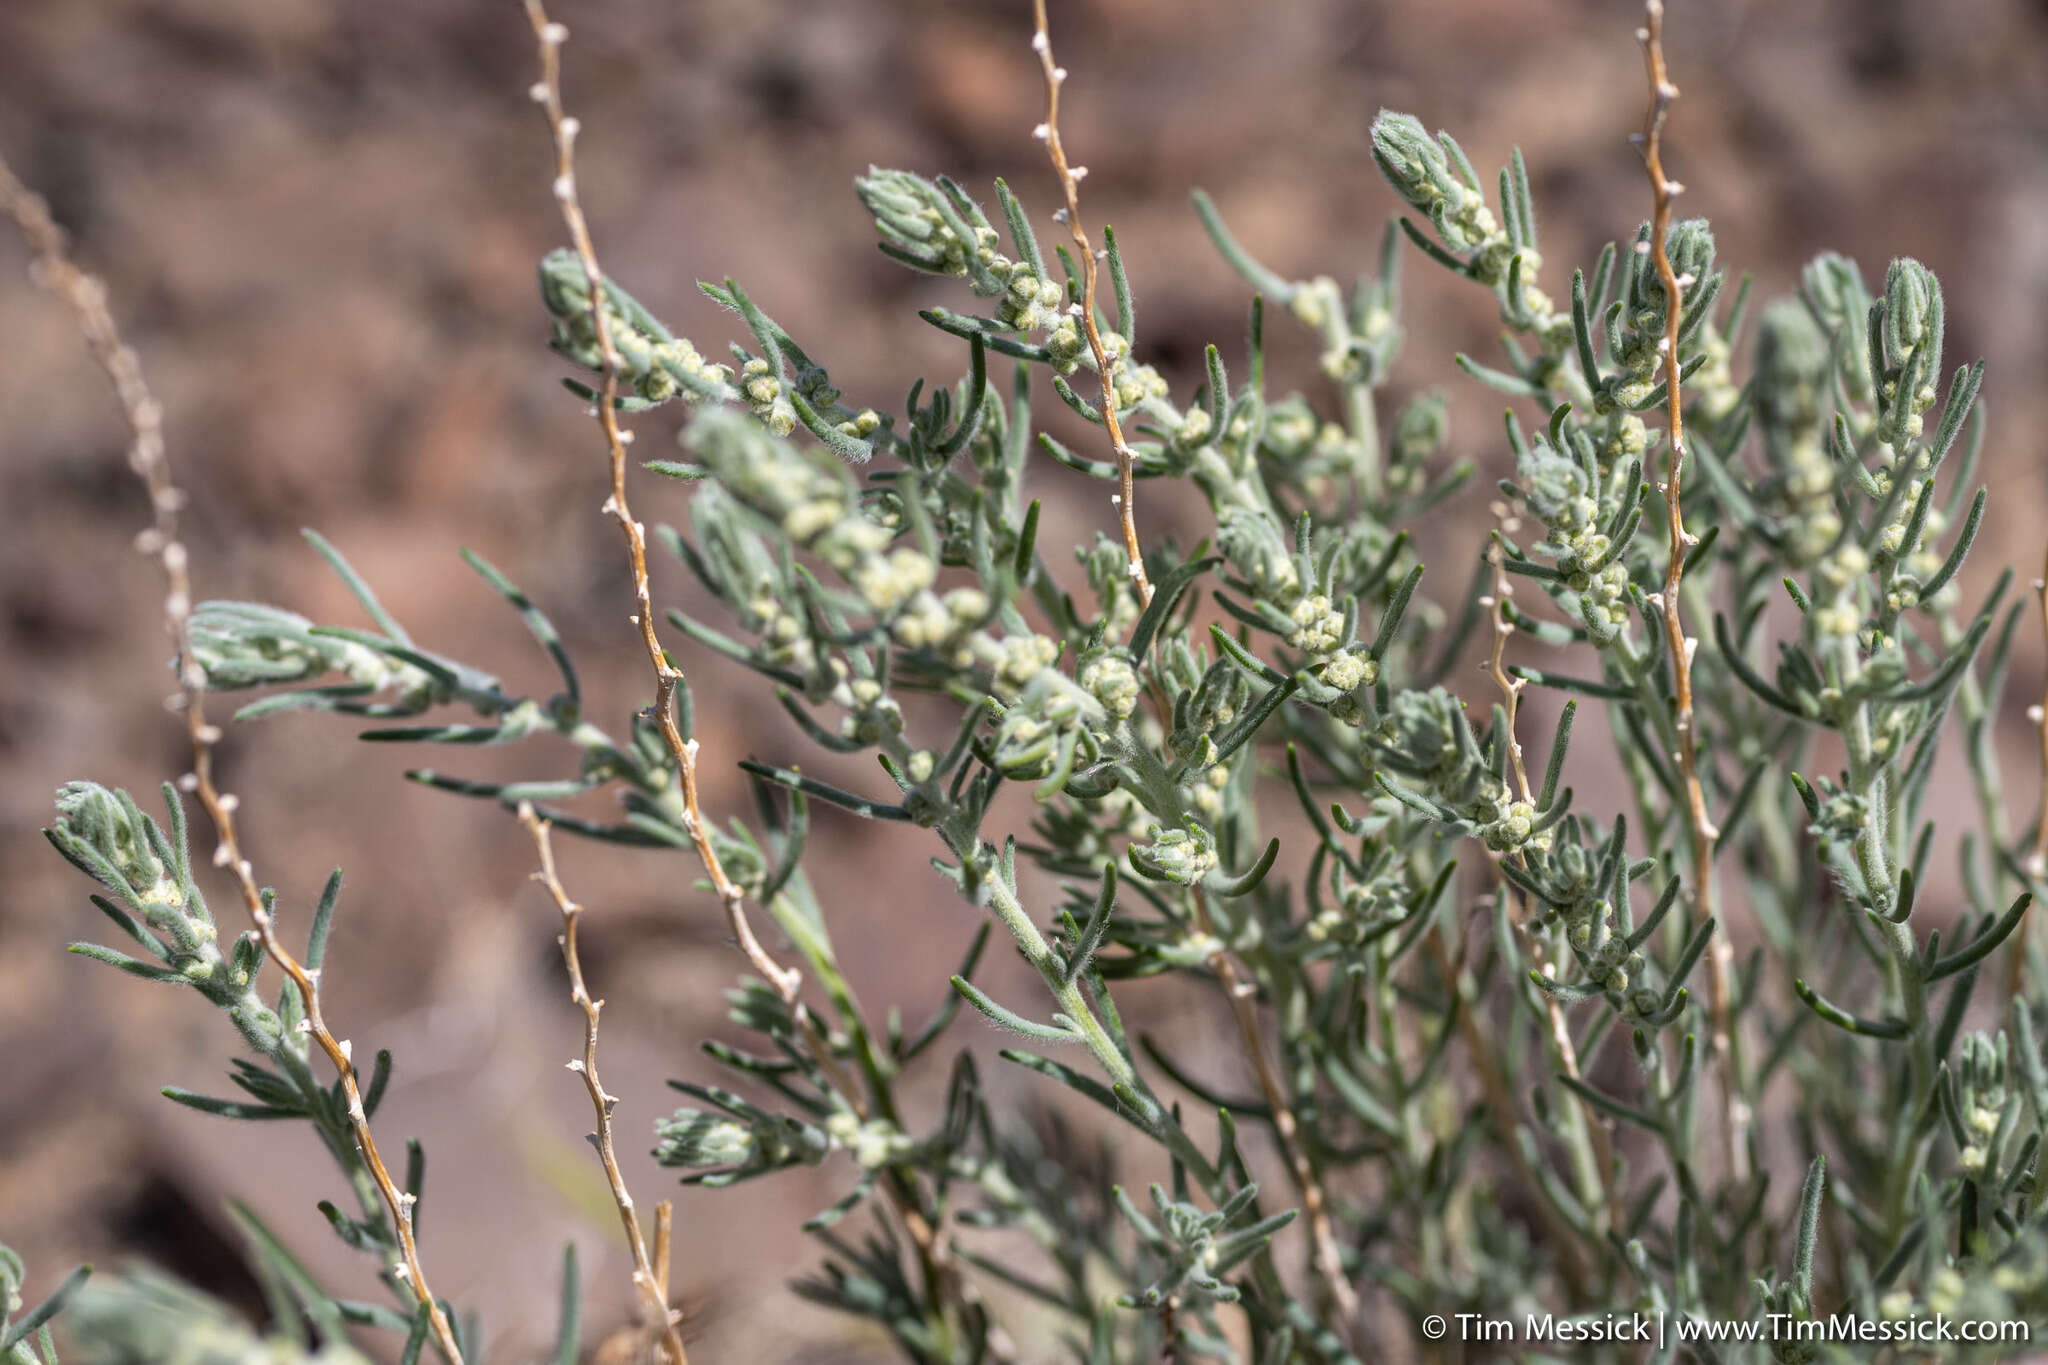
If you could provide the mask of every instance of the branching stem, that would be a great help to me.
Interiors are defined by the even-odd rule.
[[[600,350],[603,377],[595,412],[609,454],[610,490],[603,510],[616,520],[628,548],[635,590],[635,625],[657,685],[653,713],[678,772],[682,821],[724,910],[730,931],[754,970],[783,998],[803,1027],[810,1054],[835,1089],[865,1118],[868,1110],[814,1013],[801,1003],[802,972],[777,963],[756,936],[746,910],[744,892],[726,872],[700,811],[697,781],[697,741],[682,736],[675,706],[684,675],[672,663],[656,636],[647,567],[645,527],[631,512],[626,480],[628,432],[621,429],[617,417],[621,360],[613,341],[604,304],[604,277],[578,196],[574,155],[580,123],[565,112],[561,91],[560,52],[567,28],[549,19],[541,0],[524,0],[537,43],[542,76],[531,92],[546,114],[556,148],[555,196],[589,285],[593,331]],[[930,1290],[940,1300],[966,1296],[941,1233],[920,1209],[907,1180],[891,1180],[887,1185],[893,1202],[918,1251]]]
[[[1303,1144],[1298,1121],[1283,1082],[1267,1053],[1257,1010],[1257,984],[1243,978],[1229,950],[1220,947],[1207,958],[1233,1011],[1245,1053],[1252,1065],[1262,1097],[1271,1112],[1273,1129],[1289,1172],[1301,1197],[1303,1217],[1310,1235],[1313,1262],[1339,1318],[1340,1333],[1355,1349],[1361,1303],[1343,1264],[1341,1248],[1320,1177]],[[1217,939],[1203,889],[1197,886],[1194,898],[1201,933]]]

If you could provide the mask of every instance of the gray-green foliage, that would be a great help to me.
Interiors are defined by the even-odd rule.
[[[50,1323],[73,1300],[90,1275],[89,1267],[75,1268],[53,1291],[31,1308],[26,1305],[23,1292],[28,1272],[24,1260],[8,1246],[0,1243],[0,1357],[10,1365],[59,1365],[59,1358]]]
[[[1925,266],[1897,260],[1873,293],[1852,261],[1824,255],[1744,340],[1749,281],[1729,292],[1704,220],[1673,224],[1692,545],[1683,590],[1716,888],[1695,886],[1665,631],[1660,355],[1668,308],[1641,227],[1547,295],[1528,175],[1517,152],[1490,194],[1457,142],[1391,112],[1373,124],[1373,157],[1407,205],[1355,289],[1261,266],[1198,193],[1198,215],[1254,293],[1246,338],[1207,348],[1200,374],[1169,377],[1144,363],[1121,242],[1107,232],[1104,348],[1137,479],[1191,484],[1208,522],[1190,541],[1150,537],[1148,605],[1109,535],[1050,525],[1032,491],[1064,478],[1114,479],[1080,317],[1077,269],[999,181],[995,217],[954,181],[872,169],[856,186],[888,256],[935,277],[922,320],[964,343],[960,379],[857,408],[762,305],[796,286],[704,285],[744,334],[718,364],[612,283],[604,303],[632,418],[680,434],[676,524],[657,533],[712,606],[667,614],[678,659],[721,653],[770,683],[790,725],[774,753],[746,759],[759,811],[715,830],[720,857],[806,969],[808,1020],[758,980],[735,984],[730,1018],[755,1044],[703,1047],[723,1083],[677,1082],[694,1103],[656,1125],[656,1155],[690,1182],[723,1187],[804,1164],[844,1172],[845,1197],[810,1221],[825,1259],[797,1292],[881,1324],[912,1360],[1075,1359],[1185,1359],[1353,1361],[1401,1352],[1425,1313],[1652,1309],[1712,1320],[1932,1314],[2048,1321],[2048,1239],[2032,1200],[2048,1087],[2037,1036],[2045,966],[2018,931],[2034,881],[2005,826],[1992,740],[2020,611],[2004,579],[1968,600],[1956,573],[1981,521],[1979,365],[1942,377],[1943,295]],[[678,773],[643,715],[613,734],[586,716],[574,669],[535,600],[469,555],[558,665],[561,689],[540,698],[416,643],[318,538],[374,628],[319,626],[272,606],[207,604],[193,645],[213,687],[280,686],[241,714],[312,708],[375,720],[364,739],[459,746],[537,741],[534,779],[500,784],[422,768],[424,785],[544,811],[574,833],[691,858]],[[175,793],[167,835],[123,795],[67,787],[52,841],[111,894],[94,900],[144,952],[82,951],[207,996],[265,1063],[236,1062],[243,1100],[172,1097],[226,1116],[309,1120],[357,1189],[359,1214],[323,1209],[343,1237],[393,1265],[384,1213],[358,1177],[337,1091],[313,1079],[291,989],[266,1002],[248,937],[222,948],[184,853]],[[1447,684],[1485,615],[1483,565],[1468,592],[1433,599],[1413,529],[1472,473],[1444,463],[1446,405],[1429,392],[1380,417],[1402,350],[1400,262],[1409,249],[1497,298],[1504,353],[1457,367],[1507,396],[1505,493],[1525,520],[1496,534],[1500,568],[1535,592],[1496,603],[1518,676],[1573,694],[1524,766],[1490,683]],[[804,856],[813,818],[906,823],[959,903],[964,962],[916,1025],[863,1007],[834,950],[832,897]],[[1132,1030],[1117,1006],[1125,981],[1171,975],[1192,1007],[1218,1009],[1224,962],[1254,993],[1279,1095],[1256,1093],[1244,1066]],[[1958,729],[1978,800],[1955,891],[1935,906],[1929,793],[1941,740]],[[1369,1305],[1362,1335],[1311,1262],[1297,1178],[1263,1133],[1283,1125],[1328,1202],[1343,1274]],[[587,371],[602,361],[581,264],[556,252],[540,268],[555,350]],[[1036,1074],[1046,1113],[994,1108],[983,1053],[946,1031],[963,1002],[1009,1035],[999,1063]],[[1732,987],[1733,1046],[1715,1055],[1700,964],[1734,908],[1745,958]],[[1273,392],[1264,353],[1268,308],[1290,314],[1320,348],[1314,392]],[[1575,797],[1569,738],[1603,717],[1622,775]],[[999,1002],[972,980],[994,926],[1040,988]],[[421,1334],[418,1314],[334,1303],[286,1274],[304,1312]],[[806,772],[811,749],[869,758],[871,780],[840,787]],[[1756,1121],[1728,1152],[1719,1077]],[[906,1075],[944,1069],[943,1103],[911,1105]],[[610,819],[550,807],[597,789],[618,798]],[[1028,787],[1037,812],[1019,826],[995,800],[1007,783]],[[904,1236],[905,1216],[948,1232],[942,1252]],[[1155,1176],[1147,1212],[1121,1184]]]

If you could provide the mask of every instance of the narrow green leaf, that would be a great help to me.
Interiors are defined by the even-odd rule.
[[[1930,984],[1971,967],[1985,958],[2010,936],[2019,925],[2031,903],[2031,892],[2021,893],[2001,918],[1986,931],[1961,950],[1936,962],[1927,969],[1926,978]]]
[[[950,982],[960,996],[997,1026],[1041,1042],[1062,1044],[1080,1041],[1078,1036],[1071,1028],[1039,1024],[1001,1006],[964,977],[955,975]]]
[[[1850,1014],[1824,999],[1801,979],[1794,979],[1794,990],[1801,1000],[1816,1014],[1825,1021],[1849,1032],[1863,1036],[1887,1040],[1895,1040],[1906,1037],[1910,1030],[1907,1021],[1893,1018],[1874,1020]]]
[[[235,1119],[260,1120],[301,1118],[305,1116],[303,1111],[208,1097],[180,1087],[164,1087],[160,1093],[175,1102],[203,1113]]]
[[[555,1365],[577,1365],[580,1353],[581,1329],[581,1296],[580,1273],[576,1244],[572,1241],[564,1245],[558,1317],[558,1326],[554,1350]]]
[[[565,692],[572,702],[580,700],[580,688],[574,668],[558,632],[549,618],[533,603],[529,597],[494,566],[473,551],[463,547],[460,553],[463,560],[512,605],[529,631],[549,655],[563,681]]]
[[[80,1265],[72,1270],[53,1292],[34,1308],[29,1310],[9,1325],[4,1335],[0,1335],[0,1353],[10,1352],[22,1341],[55,1317],[91,1275],[93,1269],[88,1265]]]
[[[387,612],[365,580],[361,578],[336,547],[317,532],[309,528],[302,528],[301,534],[325,560],[379,628],[392,640],[404,645],[412,644],[411,639],[402,626]]]

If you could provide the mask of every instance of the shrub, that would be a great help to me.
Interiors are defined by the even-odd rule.
[[[371,1129],[392,1059],[357,1064],[319,1007],[338,874],[290,948],[213,779],[204,692],[268,688],[237,719],[307,708],[368,722],[363,739],[462,746],[557,742],[529,780],[493,783],[422,769],[417,781],[519,813],[559,913],[571,994],[587,1018],[581,1061],[652,1349],[683,1360],[667,1282],[668,1206],[645,1227],[619,1175],[572,895],[555,874],[550,830],[696,862],[752,967],[728,997],[752,1050],[711,1043],[654,1148],[688,1182],[721,1187],[817,1164],[844,1171],[844,1197],[810,1221],[824,1258],[796,1292],[879,1325],[910,1359],[1361,1361],[1431,1352],[1444,1332],[1535,1353],[1558,1341],[1634,1358],[1623,1317],[1655,1323],[1655,1358],[1805,1360],[1873,1351],[1998,1352],[1927,1335],[1937,1321],[2020,1332],[2048,1319],[2048,1239],[2032,1202],[2048,1083],[2036,1032],[2044,965],[2023,929],[2048,837],[2010,832],[1991,737],[2025,603],[1957,582],[1982,516],[1980,363],[1943,373],[1943,293],[1925,266],[1896,259],[1874,289],[1853,261],[1820,256],[1796,296],[1757,309],[1721,267],[1705,220],[1674,220],[1660,137],[1671,99],[1654,0],[1648,18],[1650,220],[1568,280],[1545,266],[1520,152],[1489,186],[1451,136],[1389,111],[1372,124],[1373,159],[1407,206],[1356,289],[1266,269],[1198,192],[1199,219],[1253,291],[1244,342],[1209,347],[1192,386],[1145,364],[1119,241],[1089,236],[1057,123],[1061,82],[1039,7],[1046,146],[1066,194],[1055,241],[1000,180],[989,203],[947,178],[871,168],[855,185],[883,251],[952,295],[919,317],[962,343],[964,375],[885,412],[846,404],[825,367],[735,280],[702,287],[739,319],[728,362],[674,333],[603,272],[582,217],[558,71],[563,32],[531,4],[569,247],[539,266],[553,343],[602,432],[655,702],[617,725],[586,713],[574,668],[534,594],[468,555],[560,669],[559,691],[530,697],[408,635],[331,545],[312,535],[372,624],[319,624],[280,606],[191,601],[153,404],[99,297],[11,176],[6,197],[120,388],[154,506],[195,765],[156,805],[82,781],[62,790],[50,842],[102,889],[91,900],[131,942],[73,950],[205,997],[240,1034],[232,1098],[165,1092],[209,1114],[310,1123],[348,1180],[355,1207],[319,1210],[383,1271],[389,1305],[335,1301],[252,1215],[239,1215],[281,1305],[270,1340],[154,1279],[74,1297],[76,1333],[107,1358],[153,1358],[166,1334],[228,1354],[345,1353],[351,1327],[383,1328],[453,1361],[476,1351],[473,1325],[433,1295],[413,1229],[420,1154],[394,1175]],[[811,820],[889,820],[928,830],[931,865],[984,925],[937,1016],[913,1031],[856,1000],[803,854]],[[1504,354],[1457,368],[1509,397],[1498,521],[1465,594],[1431,594],[1413,528],[1470,481],[1470,463],[1446,467],[1443,398],[1379,412],[1402,348],[1400,269],[1409,255],[1495,297]],[[785,750],[745,761],[760,809],[744,821],[699,810],[700,751],[683,664],[703,650],[759,673],[792,723]],[[1228,1008],[1255,1093],[1225,1094],[1206,1063],[1125,1025],[1116,993],[1147,976]],[[634,432],[678,431],[682,455],[643,468],[688,485],[686,522],[651,537],[696,577],[712,610],[656,616],[628,446]],[[1978,793],[1953,914],[1931,905],[1929,781],[1953,730]],[[1052,1106],[1034,1123],[993,1109],[982,1057],[949,1028],[962,1004],[1011,1035],[999,1064],[1036,1073]],[[1110,487],[1114,522],[1058,545],[1032,488],[1082,476]],[[1267,391],[1267,312],[1319,340],[1322,394]],[[1190,485],[1210,523],[1195,544],[1146,537],[1139,495],[1169,479]],[[1605,721],[1622,777],[1581,798],[1567,751],[1584,707]],[[222,930],[188,845],[188,796],[251,928]],[[1022,955],[1043,991],[999,1001],[972,980],[990,940]],[[875,758],[873,780],[852,791],[804,771],[810,749]],[[1569,693],[1550,736],[1525,753],[1521,704],[1530,685]],[[1100,434],[1072,445],[1038,424],[1045,390]],[[6,1336],[22,1362],[77,1278]],[[942,1105],[911,1105],[901,1079],[926,1067],[947,1074]],[[560,1359],[578,1351],[577,1273],[565,1264]],[[593,791],[617,796],[609,820],[558,808]],[[1037,803],[1020,828],[996,799],[1015,783]],[[1478,653],[1485,681],[1454,692],[1445,680]],[[10,1313],[23,1273],[0,1256]]]

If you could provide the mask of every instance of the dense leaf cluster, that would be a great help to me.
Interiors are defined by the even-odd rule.
[[[1374,159],[1408,207],[1356,288],[1274,274],[1195,201],[1219,249],[1253,287],[1248,334],[1178,381],[1145,364],[1120,241],[1106,233],[1105,386],[1069,382],[1099,363],[1082,335],[1080,270],[999,181],[995,217],[954,181],[873,169],[856,186],[887,254],[989,310],[919,315],[964,345],[960,378],[859,407],[739,283],[703,286],[744,335],[717,364],[613,283],[602,298],[633,414],[650,431],[677,411],[681,456],[649,466],[691,486],[657,539],[697,582],[707,610],[668,612],[680,660],[709,649],[759,674],[789,718],[786,747],[746,761],[760,809],[714,834],[732,876],[800,957],[811,992],[798,1006],[749,978],[730,997],[746,1045],[705,1044],[720,1079],[676,1083],[693,1103],[656,1125],[656,1155],[693,1182],[727,1186],[804,1165],[844,1171],[845,1196],[810,1220],[826,1256],[800,1293],[879,1324],[912,1360],[1375,1360],[1313,1240],[1394,1337],[1429,1313],[1654,1309],[1708,1319],[1933,1313],[2048,1322],[2048,1240],[2032,1196],[2048,1091],[2037,1035],[2043,963],[2018,932],[2035,882],[2006,827],[1991,738],[2020,612],[2002,580],[1969,607],[1956,576],[1982,519],[1980,365],[1958,367],[1942,392],[1943,295],[1923,265],[1897,260],[1874,292],[1853,262],[1827,255],[1745,335],[1749,282],[1727,292],[1706,222],[1676,223],[1665,244],[1684,294],[1667,301],[1641,227],[1546,295],[1533,196],[1518,152],[1489,191],[1456,141],[1391,112],[1373,125]],[[502,784],[421,768],[424,785],[542,811],[565,831],[690,857],[689,818],[670,753],[641,715],[610,732],[586,715],[574,668],[533,598],[469,555],[558,666],[561,690],[539,698],[416,643],[320,539],[372,627],[317,625],[277,607],[215,602],[195,620],[194,655],[215,688],[275,687],[242,716],[308,708],[372,720],[371,741],[534,747],[535,777]],[[109,893],[93,899],[142,952],[80,951],[206,996],[262,1060],[235,1063],[243,1098],[171,1097],[220,1115],[311,1122],[361,1198],[333,1227],[393,1271],[391,1236],[330,1088],[312,1078],[294,992],[260,998],[253,939],[221,945],[185,854],[176,793],[167,834],[122,794],[67,787],[51,840]],[[1418,519],[1460,490],[1439,394],[1380,416],[1402,350],[1400,260],[1409,249],[1496,297],[1504,334],[1497,366],[1457,357],[1463,373],[1506,394],[1513,509],[1466,593],[1433,601],[1416,553]],[[833,946],[831,901],[804,857],[813,817],[914,825],[973,942],[922,1024],[863,1008]],[[1114,483],[1096,391],[1115,404],[1141,481],[1185,480],[1209,518],[1194,544],[1148,543],[1149,603],[1107,535],[1056,538],[1030,489],[1077,474]],[[1446,688],[1489,608],[1518,678],[1569,693],[1535,782],[1491,684]],[[1194,1057],[1126,1021],[1116,987],[1159,975],[1240,1025],[1253,1063]],[[1941,740],[1958,727],[1979,803],[1952,904],[1932,906],[1930,787]],[[1713,625],[1691,661],[1700,782],[1716,823],[1710,849],[1687,819],[1664,612]],[[1660,535],[1661,347],[1674,306],[1688,440],[1684,544]],[[603,367],[581,262],[559,252],[540,267],[555,350],[587,371]],[[1000,1062],[1039,1077],[1046,1106],[1021,1122],[951,1025],[962,1002],[1013,1039]],[[1746,957],[1719,1022],[1697,988],[1718,905],[1741,905]],[[1271,391],[1267,311],[1288,313],[1321,347],[1316,393]],[[421,1334],[419,1315],[344,1303],[279,1270],[308,1313]],[[1575,797],[1569,739],[1598,714],[1621,772]],[[992,936],[1036,972],[1038,991],[1000,1002],[972,979]],[[868,758],[869,781],[830,784],[806,770],[809,749]],[[903,1078],[928,1065],[946,1072],[943,1104],[909,1104]],[[1028,786],[1037,813],[1014,828],[996,796]],[[1682,604],[1661,597],[1671,553],[1687,555]],[[338,881],[311,917],[316,970]],[[612,791],[609,818],[562,802]],[[1157,1175],[1144,1210],[1121,1182]],[[1798,1200],[1768,1172],[1806,1169]]]

